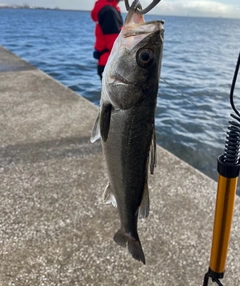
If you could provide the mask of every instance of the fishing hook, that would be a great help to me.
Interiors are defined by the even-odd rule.
[[[155,7],[161,0],[153,0],[151,4],[144,9],[139,9],[138,5],[135,4],[140,4],[138,0],[137,1],[135,0],[132,5],[131,8],[135,6],[136,7],[135,10],[136,8],[136,13],[141,14],[145,14],[147,13]],[[130,7],[129,2],[130,1],[126,0],[125,1],[126,10],[129,11]]]

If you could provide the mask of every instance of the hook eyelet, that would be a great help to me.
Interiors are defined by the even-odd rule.
[[[155,7],[161,0],[153,0],[151,4],[148,5],[145,9],[141,10],[139,8],[139,4],[141,7],[141,4],[140,4],[139,0],[132,1],[134,2],[132,4],[130,8],[129,1],[127,0],[125,0],[125,5],[127,12],[131,8],[135,9],[135,12],[139,14],[145,14],[147,13]]]

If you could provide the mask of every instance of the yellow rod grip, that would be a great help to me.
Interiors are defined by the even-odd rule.
[[[213,233],[211,254],[210,263],[210,269],[216,273],[223,273],[225,270],[226,262],[228,247],[230,236],[232,220],[234,209],[234,204],[235,200],[238,177],[234,178],[226,178],[220,175],[219,174],[215,213],[214,228]]]

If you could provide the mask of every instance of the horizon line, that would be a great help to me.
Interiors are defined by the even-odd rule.
[[[28,7],[20,5],[11,5],[1,6],[1,3],[0,5],[0,9],[17,9],[36,10],[45,10],[64,11],[83,12],[91,12],[91,10],[73,9],[60,8],[58,7],[53,8],[38,6],[33,7],[29,6]],[[147,15],[156,16],[178,17],[200,18],[204,18],[221,19],[233,19],[240,20],[240,18],[237,18],[229,16],[216,16],[198,15],[189,15],[191,14],[182,15],[164,14],[165,13],[161,14],[148,13]],[[123,14],[127,14],[127,12],[123,11],[125,12],[120,12]]]

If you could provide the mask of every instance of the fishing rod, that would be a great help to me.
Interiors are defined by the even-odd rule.
[[[142,10],[141,5],[139,1],[140,0],[136,0],[132,2],[131,8],[137,7],[135,8],[136,12],[136,13],[141,14],[145,14],[147,13],[155,7],[161,0],[153,0],[151,4],[149,4],[146,8]],[[128,0],[125,0],[125,6],[127,11],[129,11],[130,7],[129,2]]]
[[[239,70],[240,62],[240,52],[239,54],[230,92],[230,103],[232,108],[235,113],[230,115],[235,121],[229,121],[229,125],[227,133],[224,154],[218,157],[218,164],[217,168],[219,173],[217,195],[216,201],[215,214],[210,261],[208,272],[205,274],[204,279],[203,286],[208,286],[209,278],[218,285],[223,286],[222,282],[220,281],[224,276],[231,228],[237,185],[240,169],[240,114],[235,106],[233,98],[235,86]]]

